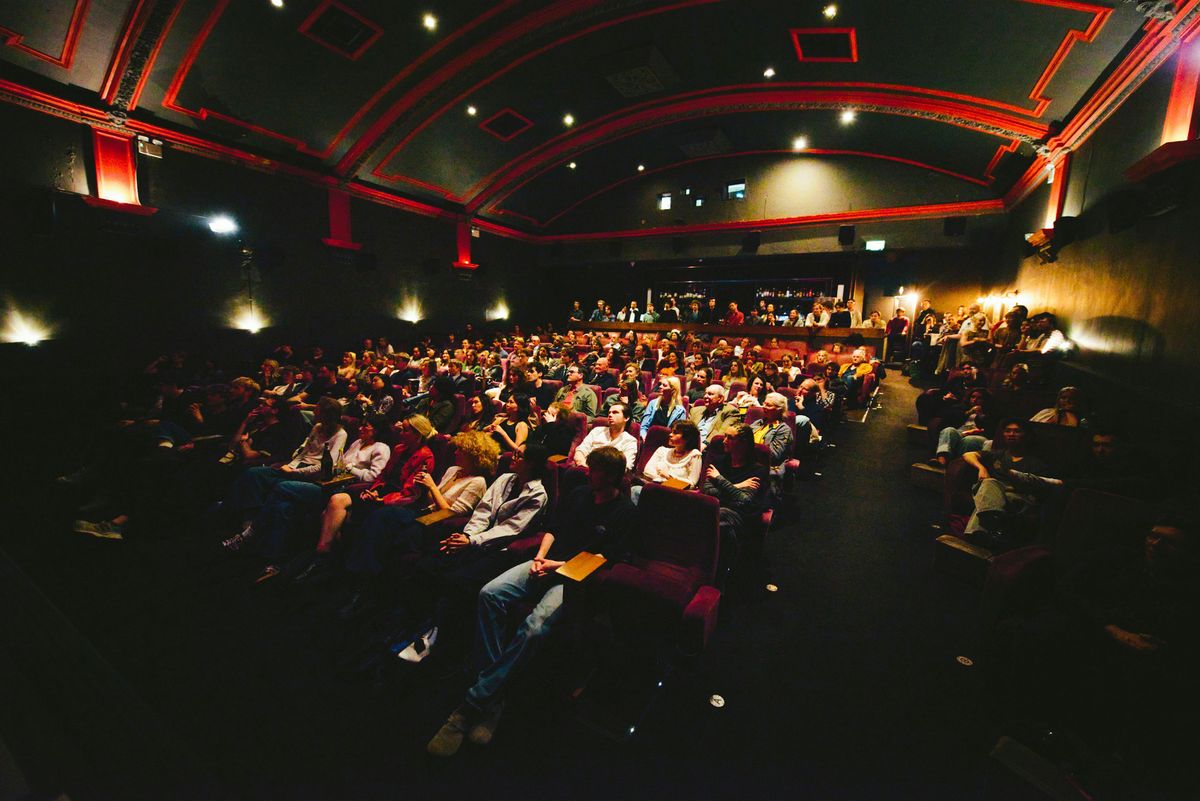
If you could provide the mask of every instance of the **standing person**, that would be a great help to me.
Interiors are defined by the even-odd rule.
[[[573,303],[572,308],[567,319],[571,322],[577,322],[584,321],[584,313],[581,307],[580,301],[576,300]]]
[[[846,308],[850,316],[850,327],[862,327],[863,318],[860,311],[858,311],[856,302],[853,298],[846,300]]]
[[[728,306],[728,310],[723,322],[729,326],[739,326],[745,324],[745,315],[738,308],[738,304],[731,301]]]
[[[913,330],[916,336],[923,336],[930,328],[930,318],[935,325],[938,318],[937,312],[932,307],[931,301],[927,298],[921,301],[919,310],[916,314],[913,321]]]
[[[628,548],[627,541],[635,529],[636,514],[630,501],[620,491],[625,469],[625,459],[617,449],[605,447],[593,451],[588,460],[588,485],[577,489],[566,498],[549,526],[533,559],[513,567],[486,584],[478,595],[477,635],[478,675],[461,703],[426,746],[430,755],[448,757],[456,754],[465,738],[478,745],[490,744],[504,708],[504,691],[510,680],[532,657],[541,643],[561,619],[565,599],[563,579],[555,571],[580,552],[604,553],[610,561],[622,558]],[[533,610],[511,636],[506,636],[509,609],[521,602],[534,603]]]
[[[657,316],[657,322],[664,323],[675,323],[680,322],[680,318],[679,311],[676,306],[674,300],[670,298],[666,298],[663,302],[663,306]]]
[[[806,316],[804,325],[808,327],[821,327],[828,326],[830,321],[830,314],[823,304],[819,300],[813,304],[812,311]]]
[[[847,328],[852,326],[852,318],[850,313],[847,308],[845,303],[839,300],[835,302],[833,312],[830,316],[826,327],[833,328]]]
[[[708,298],[707,305],[703,311],[700,322],[709,325],[719,325],[722,321],[721,313],[717,307],[717,301],[715,297]]]
[[[900,356],[906,351],[906,346],[909,330],[910,322],[903,308],[897,308],[894,317],[887,324],[885,328],[886,344],[886,352],[885,359]]]

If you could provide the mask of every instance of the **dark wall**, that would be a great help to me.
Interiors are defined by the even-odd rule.
[[[1047,264],[1021,250],[1021,234],[1041,225],[1048,196],[1044,186],[1012,212],[1004,262],[992,283],[992,291],[1019,290],[1031,309],[1054,311],[1079,350],[1063,366],[1067,379],[1129,394],[1127,412],[1147,424],[1169,427],[1179,419],[1174,413],[1149,412],[1158,406],[1195,408],[1200,381],[1196,366],[1194,307],[1200,291],[1195,234],[1200,228],[1200,172],[1195,163],[1180,166],[1145,185],[1131,184],[1122,172],[1158,146],[1174,63],[1168,62],[1081,149],[1069,178],[1066,213],[1079,215],[1075,239],[1059,248],[1056,262]]]
[[[987,188],[935,172],[884,160],[843,156],[810,156],[790,154],[745,157],[732,164],[717,160],[689,164],[622,185],[582,204],[556,221],[551,230],[575,232],[643,229],[675,224],[720,223],[779,218],[923,204],[981,200],[996,196]],[[724,200],[722,196],[727,181],[745,177],[748,189],[744,201]],[[672,192],[672,210],[657,210],[658,194]],[[704,206],[696,209],[693,198],[703,195]],[[692,196],[679,195],[683,186],[691,187]]]
[[[482,266],[467,282],[449,266],[456,257],[453,223],[365,202],[351,201],[354,240],[364,244],[360,257],[327,248],[320,240],[328,235],[327,191],[304,182],[167,149],[162,160],[138,157],[140,201],[160,211],[147,217],[91,208],[73,193],[87,193],[90,134],[85,127],[7,105],[0,105],[0,125],[17,136],[16,146],[3,149],[0,161],[4,182],[0,234],[6,243],[5,298],[7,305],[39,315],[54,326],[57,337],[92,342],[98,334],[120,345],[191,340],[228,329],[230,315],[245,302],[247,282],[240,263],[238,239],[254,250],[253,292],[257,306],[278,330],[263,332],[262,337],[353,339],[369,332],[398,334],[408,326],[397,318],[397,310],[406,298],[417,298],[425,317],[449,324],[484,320],[485,311],[503,300],[515,318],[538,311],[535,247],[485,234],[473,241],[473,259]],[[217,237],[206,228],[208,216],[226,212],[241,224],[238,237]]]

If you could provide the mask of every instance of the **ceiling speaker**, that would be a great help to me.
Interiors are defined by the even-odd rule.
[[[852,225],[839,226],[838,233],[838,241],[840,246],[853,246],[856,236],[856,228]]]

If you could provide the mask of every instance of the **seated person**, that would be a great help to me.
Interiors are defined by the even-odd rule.
[[[252,522],[274,486],[286,480],[317,480],[320,476],[324,454],[328,452],[334,463],[340,458],[345,447],[347,435],[341,423],[341,406],[334,398],[322,397],[317,404],[316,421],[304,442],[292,455],[291,460],[276,467],[263,466],[251,468],[237,478],[228,491],[222,508],[229,513],[239,515],[242,521],[240,533],[224,541],[221,546],[236,552],[252,534]]]
[[[964,453],[963,460],[977,471],[979,480],[974,489],[974,510],[963,533],[966,537],[976,539],[993,551],[1011,548],[1030,538],[1026,530],[1032,526],[1039,506],[1038,485],[1030,477],[1049,477],[1050,472],[1047,466],[1029,452],[1031,446],[1029,424],[1022,420],[1010,419],[1000,425],[1000,443],[987,443],[984,450]]]
[[[991,646],[995,653],[992,663],[1005,708],[1025,719],[1052,722],[1054,730],[1064,728],[1086,734],[1089,749],[1137,755],[1143,771],[1157,773],[1156,781],[1193,758],[1192,738],[1165,736],[1170,732],[1189,731],[1195,718],[1195,683],[1200,607],[1197,591],[1197,545],[1193,515],[1172,508],[1157,519],[1138,548],[1091,553],[1061,579],[1053,598],[1031,615],[1013,615],[997,624]],[[1190,798],[1186,791],[1147,794],[1142,797]],[[1194,783],[1186,770],[1167,780]]]
[[[625,456],[628,470],[632,471],[635,465],[639,444],[639,440],[626,431],[628,422],[625,413],[626,405],[617,401],[607,409],[608,419],[608,426],[594,426],[576,449],[573,459],[577,465],[585,466],[589,455],[595,450],[602,447],[614,447]]]
[[[829,389],[826,376],[822,373],[801,381],[797,395],[789,403],[789,409],[795,413],[798,419],[802,416],[808,418],[814,430],[816,440],[820,440],[822,431],[840,416],[839,399],[838,395]]]
[[[706,404],[691,407],[689,418],[699,431],[702,450],[707,448],[713,437],[725,433],[726,428],[732,423],[738,421],[740,417],[738,410],[725,402],[727,391],[722,384],[712,384],[706,389],[704,397]]]
[[[620,403],[625,405],[627,412],[627,419],[640,421],[645,409],[645,397],[641,390],[640,382],[637,378],[623,381],[618,387],[618,393],[606,398],[601,410],[602,415],[606,415],[613,405]]]
[[[747,408],[761,406],[766,397],[768,391],[772,391],[761,376],[755,376],[750,382],[747,390],[739,391],[730,403],[743,417]]]
[[[476,395],[467,399],[466,406],[466,415],[462,423],[459,427],[460,432],[475,431],[482,431],[495,418],[485,412],[485,406],[486,396]],[[490,401],[487,401],[486,407],[489,411],[492,407]]]
[[[867,361],[865,349],[859,348],[852,351],[851,362],[841,366],[838,377],[846,384],[849,396],[853,401],[859,398],[865,378],[873,372],[872,365]]]
[[[743,423],[734,423],[725,431],[724,452],[716,457],[707,469],[701,491],[718,499],[721,503],[720,522],[721,539],[719,552],[724,569],[718,573],[727,572],[735,563],[739,544],[747,530],[757,524],[757,517],[768,508],[769,470],[755,459],[754,431]]]
[[[509,397],[505,402],[503,414],[497,415],[491,424],[485,427],[484,431],[492,435],[505,452],[519,452],[524,448],[530,429],[527,421],[530,415],[529,397],[521,392]]]
[[[585,383],[600,387],[601,390],[608,389],[616,386],[617,382],[616,378],[609,372],[609,362],[607,358],[602,357],[597,359],[590,374]]]
[[[667,445],[658,448],[645,465],[641,479],[648,482],[660,483],[670,479],[680,480],[690,488],[698,486],[701,475],[701,469],[703,458],[699,449],[699,430],[690,420],[680,420],[672,425]],[[632,492],[632,500],[636,505],[641,486],[634,486]]]
[[[934,458],[930,463],[943,467],[950,461],[961,456],[966,452],[983,450],[991,426],[989,397],[987,392],[980,387],[970,391],[962,416],[963,422],[957,426],[943,426],[940,430]]]
[[[545,368],[540,362],[532,361],[526,364],[527,388],[532,400],[536,401],[538,408],[544,410],[549,409],[554,400],[556,393],[554,387],[544,382],[545,374]]]
[[[691,404],[696,404],[701,398],[705,397],[707,388],[712,382],[712,374],[710,369],[704,368],[700,368],[693,373],[686,396]]]
[[[782,418],[787,409],[787,398],[779,393],[772,392],[768,394],[762,407],[763,416],[752,423],[751,427],[755,443],[766,445],[770,452],[771,473],[775,476],[782,475],[785,463],[793,451],[793,437],[791,428]],[[797,431],[812,432],[811,421],[804,417],[797,417],[796,422]]]
[[[659,396],[648,403],[640,421],[640,437],[644,441],[651,426],[656,425],[670,427],[685,417],[685,410],[681,401],[681,383],[678,376],[660,376],[658,383]]]
[[[389,507],[377,510],[366,520],[345,561],[346,570],[356,577],[354,596],[343,609],[346,617],[351,617],[364,610],[374,599],[377,588],[373,582],[385,569],[390,554],[396,551],[419,553],[432,544],[428,541],[429,533],[436,530],[416,522],[416,518],[427,513],[441,510],[456,516],[473,513],[487,491],[487,478],[495,471],[500,452],[499,447],[491,437],[481,432],[464,432],[455,436],[452,441],[456,448],[456,461],[436,483],[427,471],[417,472],[413,482],[428,490],[429,503],[421,507]],[[320,574],[328,564],[328,559],[319,557],[316,561],[325,562],[312,572]],[[306,580],[311,577],[302,573],[297,580]]]
[[[264,571],[257,581],[262,582],[277,575],[286,553],[287,539],[299,517],[318,514],[325,502],[326,490],[317,483],[302,481],[282,481],[273,487],[252,524],[251,530],[259,551],[267,561]],[[388,463],[391,451],[388,445],[376,440],[376,424],[370,420],[365,420],[360,424],[358,437],[337,461],[334,475],[347,474],[359,482],[375,482]]]
[[[1044,409],[1036,413],[1030,418],[1031,422],[1051,424],[1070,427],[1087,426],[1088,422],[1081,407],[1081,392],[1076,387],[1067,386],[1060,389],[1057,396],[1055,407]]]
[[[611,561],[624,557],[628,538],[634,535],[636,516],[631,503],[620,492],[626,461],[619,451],[608,447],[595,449],[588,458],[588,486],[573,491],[561,504],[533,559],[515,566],[489,581],[479,593],[477,629],[478,676],[461,703],[426,746],[430,754],[447,758],[456,753],[466,737],[479,746],[490,743],[503,710],[503,691],[514,674],[523,667],[561,618],[565,597],[562,577],[554,571],[582,551],[605,555]],[[521,602],[535,603],[532,611],[512,636],[507,635],[509,609]]]
[[[554,403],[543,412],[541,422],[529,432],[526,444],[539,444],[545,448],[548,456],[568,456],[576,431],[570,422],[571,408],[567,403]]]
[[[571,406],[572,410],[585,414],[590,422],[596,415],[599,407],[599,403],[594,391],[585,385],[583,368],[577,364],[573,364],[566,369],[566,381],[555,397],[555,402],[565,402]]]
[[[456,391],[453,381],[447,376],[439,376],[431,382],[427,395],[416,403],[413,408],[416,413],[424,415],[433,427],[439,431],[446,431],[454,415],[454,395]]]

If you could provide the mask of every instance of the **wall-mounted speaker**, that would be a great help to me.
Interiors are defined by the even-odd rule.
[[[946,237],[960,237],[965,235],[967,223],[967,218],[963,217],[948,217],[944,219],[943,232]]]
[[[854,245],[856,235],[856,227],[852,225],[844,225],[838,227],[838,239],[839,245],[846,247]]]
[[[745,254],[756,254],[761,244],[761,231],[750,231],[744,237],[742,243],[742,252]]]

